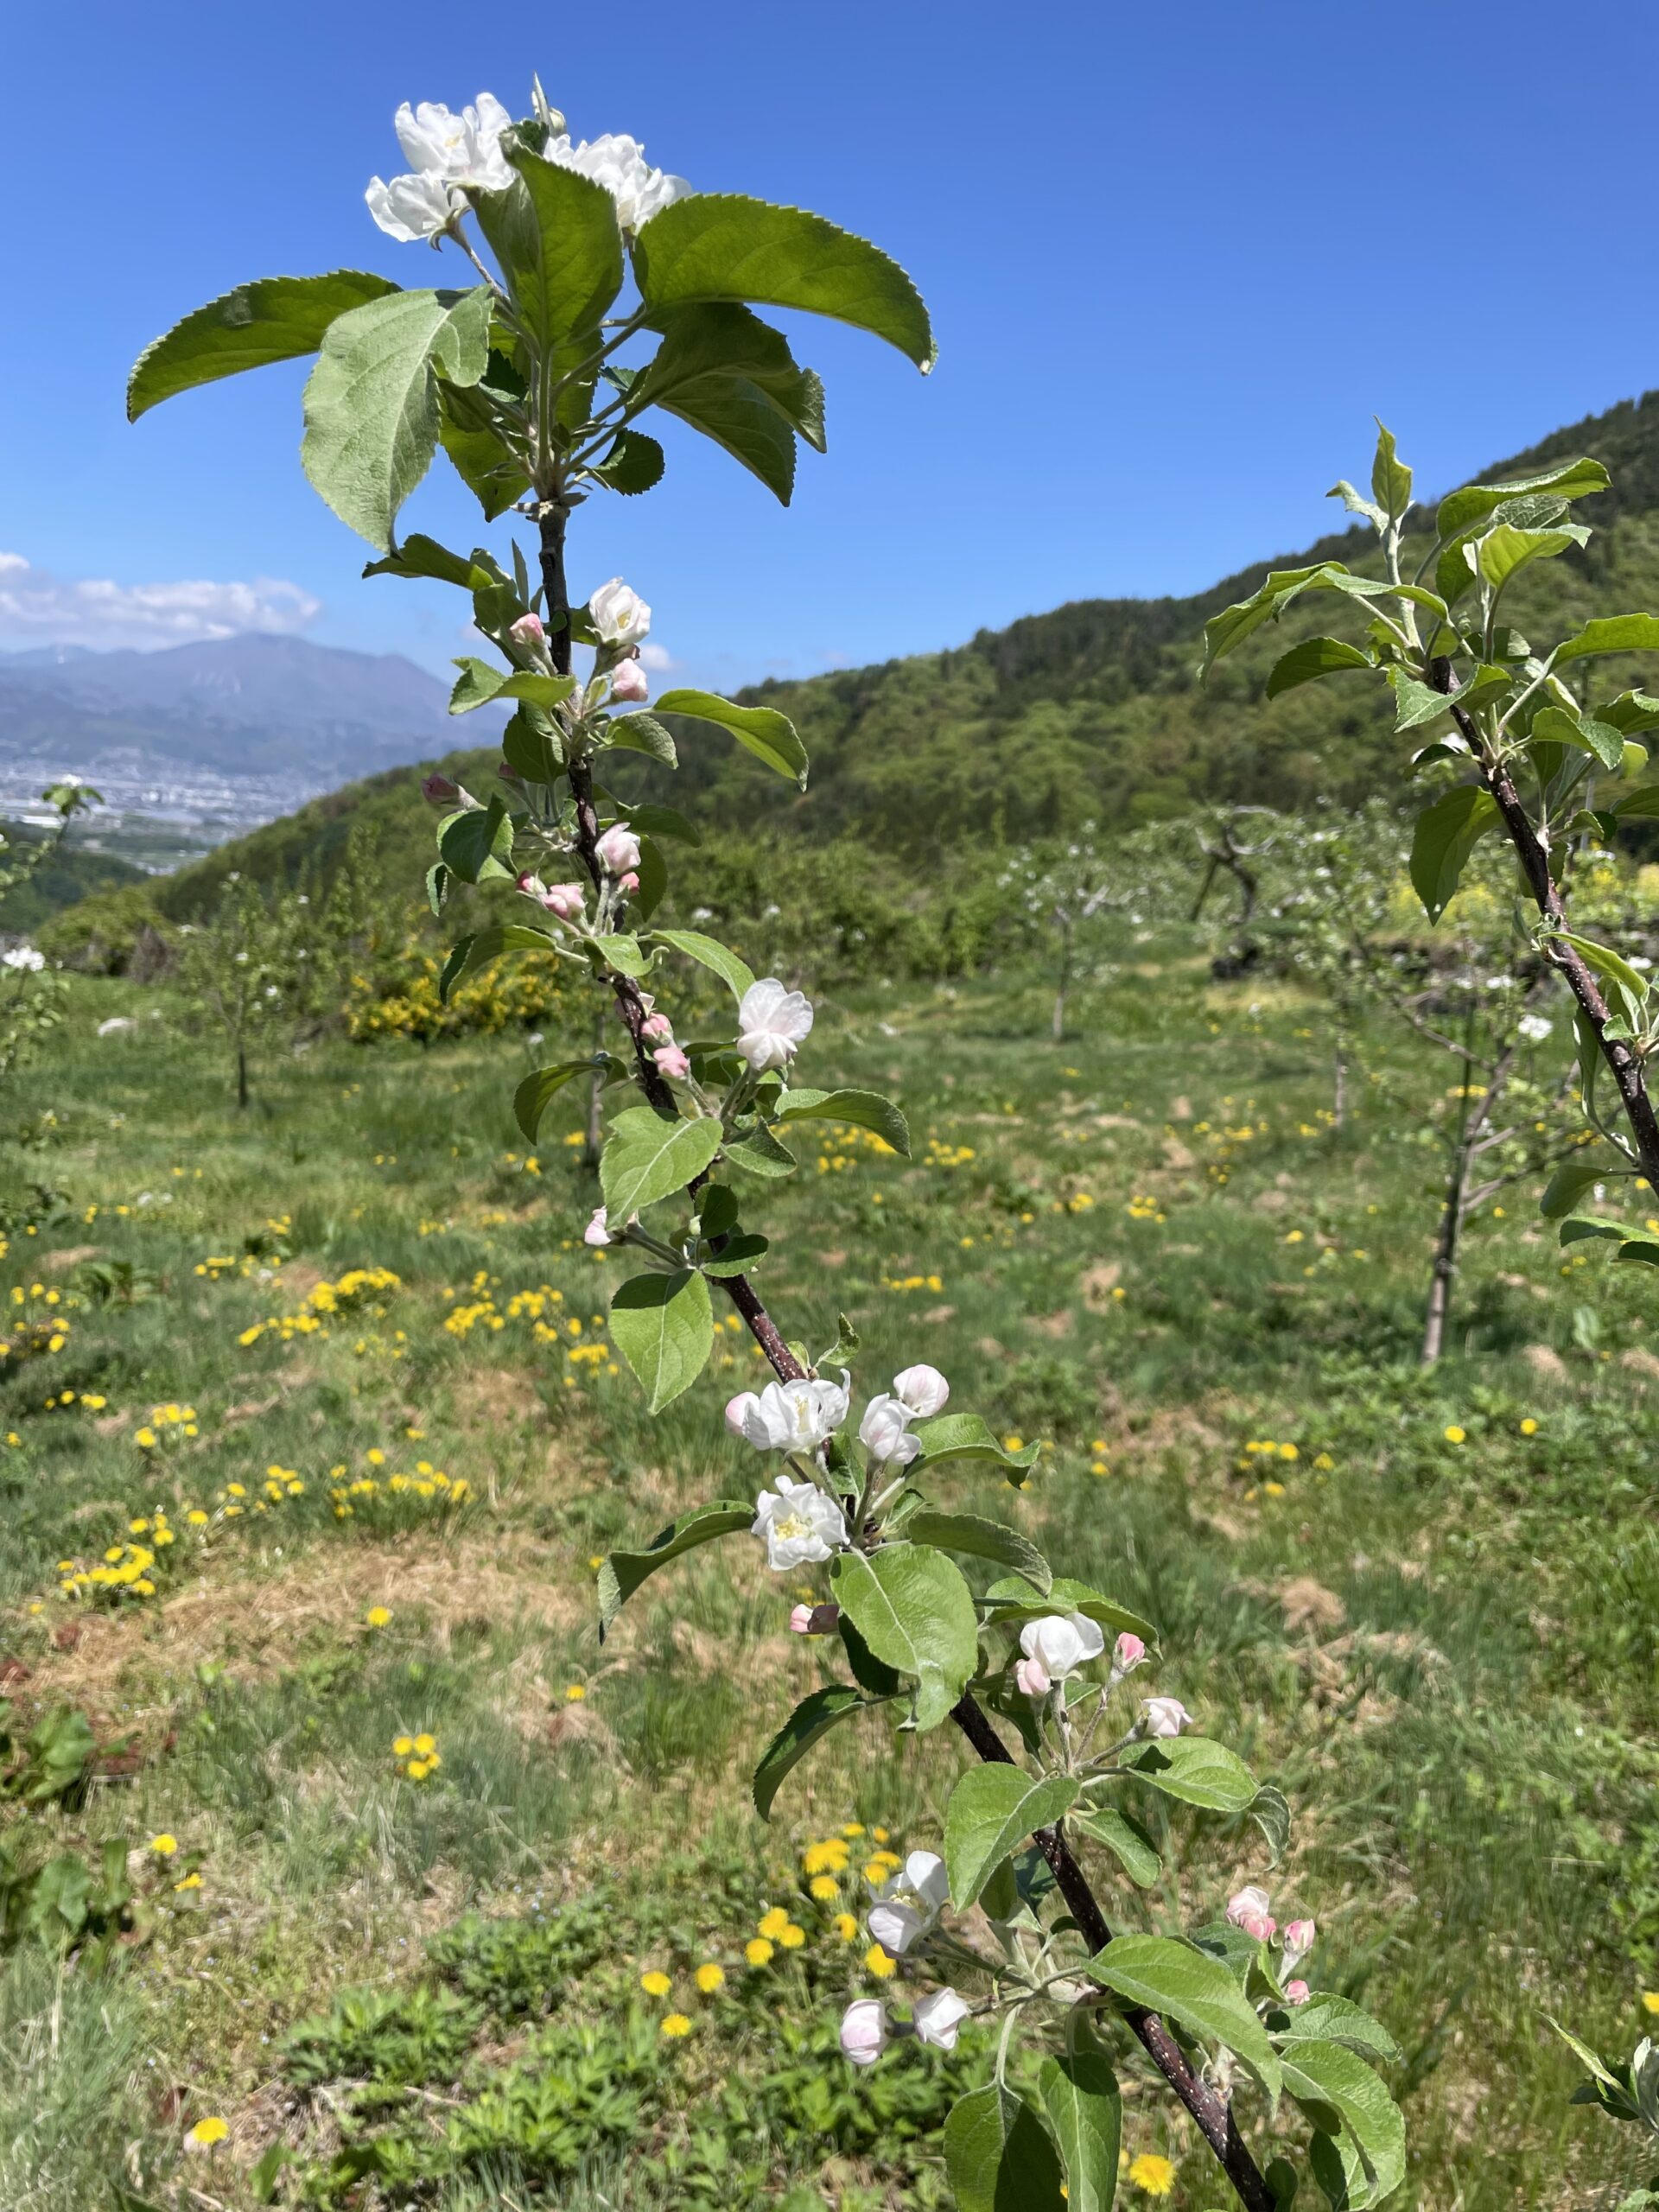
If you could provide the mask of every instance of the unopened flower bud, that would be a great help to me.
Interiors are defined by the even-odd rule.
[[[595,1209],[583,1234],[583,1241],[586,1245],[596,1248],[610,1245],[613,1240],[607,1225],[606,1208],[601,1205]]]
[[[1192,1718],[1179,1700],[1172,1697],[1158,1696],[1143,1700],[1138,1732],[1145,1737],[1166,1739],[1179,1736],[1184,1729],[1192,1725]]]
[[[540,877],[533,872],[527,871],[519,874],[516,880],[516,887],[522,894],[541,902],[544,901],[546,895],[546,887]]]
[[[685,1052],[678,1045],[671,1044],[658,1048],[652,1055],[655,1064],[664,1076],[683,1079],[690,1074],[690,1065]]]
[[[640,849],[638,837],[624,824],[617,823],[607,830],[597,841],[596,853],[602,867],[611,874],[620,876],[637,869],[640,861]]]
[[[1310,1918],[1294,1920],[1286,1925],[1282,1936],[1286,1966],[1294,1966],[1313,1949],[1317,1936],[1316,1922]]]
[[[672,1027],[669,1016],[657,1012],[650,1015],[642,1023],[640,1034],[646,1039],[660,1041],[671,1039]]]
[[[934,1992],[914,2004],[912,2023],[916,2037],[924,2044],[949,2051],[956,2048],[960,2024],[971,2010],[968,2003],[953,1989],[947,1986]]]
[[[812,1633],[812,1620],[814,1607],[802,1601],[791,1609],[789,1622],[791,1631],[803,1637]]]
[[[1294,1979],[1285,1984],[1285,1995],[1287,2002],[1294,2006],[1300,2006],[1307,2002],[1312,1993],[1310,1986],[1305,1980]]]
[[[1015,1681],[1020,1692],[1033,1697],[1046,1695],[1052,1686],[1051,1681],[1039,1660],[1033,1657],[1022,1657],[1015,1665]]]
[[[423,796],[428,803],[438,807],[473,809],[479,804],[464,787],[447,776],[435,772],[423,779],[421,788]]]
[[[636,872],[631,870],[619,877],[619,887],[625,894],[631,895],[638,892],[639,886],[639,877]]]
[[[872,2066],[879,2057],[888,2037],[885,2009],[878,1999],[865,1999],[856,2000],[848,2006],[840,2025],[839,2038],[843,2055],[855,2065]]]
[[[584,899],[584,887],[576,881],[545,887],[541,894],[541,904],[559,920],[574,923],[582,916]]]
[[[508,634],[518,643],[524,645],[540,645],[545,642],[545,628],[540,618],[532,612],[527,612],[510,626]]]
[[[950,1396],[950,1385],[938,1370],[922,1363],[901,1370],[893,1379],[893,1394],[916,1419],[930,1418],[942,1412]]]
[[[611,679],[612,697],[617,701],[630,703],[644,703],[649,697],[648,677],[641,664],[636,659],[628,659],[620,663],[613,672]]]

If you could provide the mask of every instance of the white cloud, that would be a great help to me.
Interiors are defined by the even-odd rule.
[[[292,582],[263,578],[249,582],[198,582],[124,585],[104,579],[65,579],[35,567],[22,555],[0,551],[0,638],[13,645],[73,644],[96,648],[129,647],[144,650],[221,639],[248,632],[292,633],[306,628],[321,611],[322,602]]]
[[[683,664],[673,657],[665,645],[653,641],[648,641],[640,648],[639,658],[642,664],[649,671],[658,673],[665,673],[681,667]]]

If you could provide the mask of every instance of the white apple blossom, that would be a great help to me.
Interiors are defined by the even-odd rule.
[[[45,957],[39,950],[27,945],[14,948],[0,957],[0,963],[16,972],[38,973],[45,967]]]
[[[1179,1736],[1184,1729],[1193,1725],[1192,1717],[1179,1700],[1167,1696],[1157,1696],[1143,1700],[1138,1732],[1146,1737],[1166,1739]]]
[[[756,1497],[757,1511],[751,1532],[766,1539],[770,1568],[779,1572],[791,1572],[804,1565],[824,1562],[849,1541],[841,1505],[810,1482],[791,1482],[786,1475],[779,1476],[774,1491],[764,1491]]]
[[[929,1993],[914,2005],[912,2022],[918,2041],[949,2052],[956,2048],[961,2022],[969,2016],[971,2007],[955,1990],[946,1986]]]
[[[878,1999],[861,1999],[848,2005],[841,2024],[839,2037],[842,2050],[851,2063],[861,2067],[873,2065],[880,2055],[888,2037],[885,2009]]]
[[[777,978],[765,978],[753,983],[741,1000],[736,1050],[756,1074],[786,1066],[812,1028],[814,1009],[802,993],[790,990]]]
[[[939,1370],[924,1363],[906,1368],[893,1377],[893,1394],[915,1418],[930,1418],[942,1412],[949,1398],[950,1386]]]
[[[930,1918],[936,1916],[950,1902],[949,1881],[944,1860],[936,1853],[915,1849],[907,1854],[903,1868],[892,1879],[889,1888],[901,1888],[918,1900]]]
[[[469,185],[492,191],[505,189],[512,181],[513,171],[500,146],[501,135],[513,120],[505,107],[492,94],[480,92],[476,101],[456,114],[440,104],[423,102],[414,107],[405,101],[397,111],[393,124],[404,154],[414,171],[457,185]]]
[[[603,1205],[595,1209],[583,1234],[583,1241],[586,1245],[596,1248],[609,1245],[613,1241],[607,1224],[607,1210]]]
[[[626,134],[604,134],[593,140],[576,143],[567,134],[549,140],[543,149],[543,159],[577,172],[609,190],[615,202],[618,222],[624,230],[636,231],[663,208],[691,191],[687,181],[652,167],[645,160],[643,145]]]
[[[909,1904],[897,1899],[880,1902],[872,1907],[867,1918],[870,1936],[893,1957],[903,1956],[917,1936],[923,1933],[926,1924],[922,1915]]]
[[[617,576],[600,587],[589,597],[588,612],[601,641],[610,646],[639,645],[648,635],[651,620],[651,607]]]
[[[823,1377],[770,1382],[761,1393],[742,1392],[728,1402],[725,1415],[728,1429],[762,1451],[814,1451],[840,1427],[848,1412],[850,1378],[843,1372],[843,1382],[838,1385]]]
[[[1548,1018],[1531,1014],[1522,1015],[1516,1025],[1519,1033],[1530,1042],[1541,1043],[1553,1033],[1554,1024]]]
[[[399,242],[413,243],[435,238],[446,230],[454,217],[464,209],[465,199],[438,176],[408,173],[386,181],[377,175],[372,177],[365,193],[365,201],[376,225]]]
[[[906,1430],[911,1410],[898,1398],[880,1393],[869,1401],[859,1430],[860,1440],[874,1462],[906,1465],[924,1449],[919,1439]]]
[[[1030,1663],[1019,1684],[1021,1688],[1038,1694],[1101,1655],[1104,1649],[1104,1634],[1099,1624],[1080,1613],[1046,1616],[1027,1624],[1020,1632],[1020,1648]]]

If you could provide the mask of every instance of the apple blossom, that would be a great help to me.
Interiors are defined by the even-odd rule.
[[[1185,1728],[1193,1725],[1192,1717],[1179,1700],[1167,1696],[1156,1696],[1144,1700],[1137,1732],[1143,1736],[1166,1739],[1178,1737]]]
[[[908,1465],[923,1449],[920,1439],[906,1432],[910,1409],[897,1398],[882,1393],[870,1399],[859,1429],[859,1438],[875,1463]]]
[[[1285,1967],[1293,1967],[1313,1949],[1317,1936],[1317,1923],[1311,1918],[1304,1918],[1287,1923],[1282,1932]]]
[[[1226,1910],[1227,1920],[1261,1943],[1270,1941],[1277,1924],[1269,1913],[1269,1899],[1267,1892],[1258,1885],[1252,1885],[1242,1889],[1230,1899]]]
[[[892,1957],[902,1956],[926,1925],[921,1914],[910,1905],[896,1899],[875,1904],[868,1915],[868,1927],[872,1936]]]
[[[647,1039],[660,1041],[672,1039],[672,1026],[669,1016],[660,1013],[652,1013],[647,1016],[641,1026],[641,1035]]]
[[[792,1571],[801,1566],[826,1560],[849,1541],[841,1505],[810,1482],[792,1483],[785,1474],[779,1476],[774,1491],[764,1491],[756,1497],[757,1513],[750,1532],[766,1538],[770,1568],[779,1572]]]
[[[1023,1657],[1015,1663],[1014,1676],[1017,1688],[1024,1694],[1033,1697],[1046,1696],[1052,1686],[1050,1678],[1038,1659]]]
[[[545,887],[541,895],[542,905],[557,918],[568,922],[575,922],[583,915],[584,885],[573,881]]]
[[[4,966],[16,972],[39,973],[45,966],[45,956],[37,949],[25,945],[14,948],[0,957]]]
[[[788,989],[778,978],[766,978],[753,983],[742,997],[739,1010],[736,1050],[756,1074],[786,1066],[812,1028],[813,1009],[803,994]]]
[[[925,2044],[948,2051],[955,2050],[961,2022],[969,2015],[970,2006],[955,1990],[947,1986],[929,1993],[914,2005],[912,2021],[917,2038]]]
[[[741,1407],[741,1423],[734,1428],[759,1450],[814,1451],[838,1429],[846,1417],[849,1395],[849,1377],[838,1385],[823,1378],[804,1378],[786,1383],[772,1381],[760,1394],[743,1393],[727,1407],[728,1427],[733,1427],[734,1409]]]
[[[923,1363],[905,1369],[893,1378],[893,1395],[916,1419],[930,1418],[942,1412],[950,1397],[950,1385],[938,1370]]]
[[[789,1624],[791,1632],[804,1636],[812,1633],[812,1624],[813,1607],[804,1601],[797,1604],[791,1611]]]
[[[655,1064],[664,1076],[683,1079],[690,1074],[690,1064],[685,1052],[678,1045],[671,1044],[656,1048],[652,1056]]]
[[[937,1853],[924,1850],[914,1850],[907,1854],[903,1868],[893,1878],[888,1888],[902,1888],[922,1903],[931,1918],[937,1916],[950,1902],[949,1881],[944,1860]]]
[[[649,681],[645,671],[637,659],[627,659],[620,664],[613,672],[611,678],[611,692],[613,699],[631,703],[642,703],[649,698]]]
[[[1146,1645],[1139,1637],[1126,1631],[1119,1635],[1114,1648],[1112,1672],[1115,1679],[1122,1679],[1142,1662],[1146,1655]]]
[[[393,123],[403,151],[415,172],[494,192],[512,185],[514,173],[500,145],[501,135],[513,121],[507,109],[490,92],[482,92],[457,115],[439,103],[401,104]]]
[[[365,200],[375,225],[399,242],[413,243],[438,237],[465,207],[465,200],[439,176],[409,173],[386,181],[377,175],[372,177],[365,193]]]
[[[652,609],[618,576],[597,588],[589,598],[588,611],[601,642],[611,646],[632,646],[639,644],[649,632]]]
[[[1548,1018],[1535,1014],[1529,1014],[1521,1017],[1516,1024],[1517,1032],[1530,1042],[1541,1043],[1553,1033],[1554,1024]]]
[[[844,2012],[838,2033],[842,2053],[853,2063],[862,2067],[874,2064],[888,2039],[886,2010],[878,1999],[864,1999],[853,2001]]]
[[[614,198],[618,223],[625,231],[636,231],[663,208],[691,190],[685,180],[654,168],[645,161],[644,146],[627,134],[607,134],[575,144],[567,134],[548,140],[543,157],[554,164],[575,170],[602,186]]]
[[[1300,2006],[1308,2001],[1312,1993],[1310,1986],[1305,1980],[1294,1979],[1284,1985],[1284,1993],[1287,2000],[1292,2006]]]
[[[618,878],[619,889],[625,894],[632,894],[639,889],[639,877],[636,872],[631,870]]]
[[[583,1241],[586,1245],[596,1248],[608,1245],[613,1241],[607,1229],[605,1206],[601,1205],[595,1209],[583,1234]]]
[[[1105,1644],[1102,1628],[1080,1612],[1066,1615],[1051,1615],[1027,1624],[1020,1632],[1020,1649],[1046,1678],[1040,1687],[1046,1690],[1053,1681],[1062,1680],[1101,1655]]]
[[[606,871],[620,877],[638,868],[641,857],[639,838],[625,825],[619,823],[609,827],[597,840],[596,855]]]
[[[508,635],[537,664],[545,664],[547,658],[545,627],[539,616],[530,611],[509,625]]]

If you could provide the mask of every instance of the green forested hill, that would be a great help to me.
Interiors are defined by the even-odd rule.
[[[768,683],[740,696],[779,706],[798,723],[812,759],[811,787],[803,795],[703,728],[684,728],[677,776],[629,754],[616,779],[631,797],[650,788],[703,818],[746,818],[827,839],[843,836],[924,861],[964,843],[1020,840],[1093,819],[1123,825],[1218,799],[1294,806],[1322,795],[1343,804],[1398,783],[1402,758],[1382,687],[1361,679],[1304,687],[1270,704],[1262,698],[1266,670],[1295,638],[1342,621],[1343,611],[1304,602],[1281,627],[1263,629],[1199,688],[1195,673],[1205,620],[1255,588],[1268,569],[1328,556],[1364,565],[1367,538],[1349,530],[1260,563],[1187,599],[1082,601],[978,636],[962,647],[789,683]],[[1516,619],[1543,638],[1596,612],[1659,609],[1659,391],[1573,425],[1481,473],[1478,480],[1527,474],[1560,457],[1589,452],[1610,467],[1615,489],[1575,510],[1598,531],[1584,554],[1535,566],[1511,588]],[[269,880],[335,861],[355,821],[377,828],[388,859],[415,883],[428,858],[431,817],[418,798],[419,769],[398,769],[353,784],[222,849],[156,888],[162,910],[180,918],[198,909],[232,868]],[[496,755],[459,753],[443,765],[487,792]],[[1367,475],[1370,442],[1357,425],[1354,449],[1337,461],[1357,480]]]

